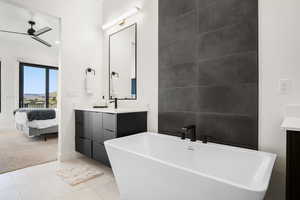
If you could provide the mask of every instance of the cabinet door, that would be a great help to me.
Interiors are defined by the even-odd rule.
[[[114,114],[107,113],[103,113],[103,128],[107,130],[114,131],[116,130],[116,115]]]
[[[103,131],[103,141],[104,141],[116,138],[116,133],[114,131],[104,130]]]
[[[83,124],[79,123],[75,123],[75,137],[78,138],[83,138]]]
[[[89,129],[90,125],[90,116],[88,112],[80,111],[76,111],[75,114],[75,133],[76,137],[81,138],[91,139],[91,130]]]
[[[81,153],[91,158],[92,156],[92,144],[91,140],[87,139],[80,138],[76,138],[75,144],[75,148],[77,152]]]
[[[93,113],[91,112],[83,112],[83,130],[81,136],[83,138],[90,139],[90,140],[92,139],[93,129],[93,122],[92,124],[93,117]]]
[[[76,110],[75,113],[75,123],[77,123],[82,124],[83,122],[83,111]]]
[[[76,111],[75,114],[75,134],[77,138],[81,138],[90,139],[91,141],[92,137],[92,124],[91,119],[92,121],[92,115],[90,112],[80,111]]]
[[[136,113],[122,113],[117,115],[117,129],[116,134],[117,132],[117,137],[122,137],[130,135],[147,131],[147,112],[138,112]]]
[[[93,159],[102,163],[108,166],[110,166],[109,158],[108,157],[107,153],[103,144],[98,144],[100,143],[93,142]]]
[[[93,112],[92,115],[92,130],[93,128],[92,132],[93,136],[92,134],[93,141],[95,141],[99,143],[103,143],[103,136],[102,119],[102,113]]]
[[[75,111],[75,134],[76,138],[82,138],[83,136],[83,112],[81,111]]]

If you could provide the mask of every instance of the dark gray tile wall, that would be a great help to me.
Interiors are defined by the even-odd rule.
[[[197,138],[201,139],[202,135],[208,135],[215,142],[258,149],[258,53],[258,0],[159,0],[159,120],[159,132],[179,136],[178,132],[184,125],[196,124],[197,130]]]

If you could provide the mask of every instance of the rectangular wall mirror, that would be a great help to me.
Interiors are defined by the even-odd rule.
[[[137,34],[137,24],[133,24],[109,36],[109,95],[110,99],[117,98],[121,100],[137,100]]]

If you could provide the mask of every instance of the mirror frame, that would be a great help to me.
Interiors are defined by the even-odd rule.
[[[138,87],[137,66],[137,45],[138,47],[137,38],[137,23],[133,23],[133,24],[127,26],[109,35],[108,55],[109,58],[108,63],[109,72],[108,81],[109,89],[108,93],[109,97],[109,100],[113,100],[113,98],[111,96],[111,37],[123,31],[132,27],[136,28],[135,29],[135,65],[135,70],[136,88],[136,93],[135,98],[118,98],[118,100],[137,100],[138,91]]]

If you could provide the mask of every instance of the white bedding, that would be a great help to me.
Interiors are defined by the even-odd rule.
[[[15,122],[19,124],[21,124],[26,127],[41,129],[49,128],[50,127],[57,126],[58,124],[57,116],[55,119],[43,120],[38,120],[28,121],[27,114],[26,112],[16,112],[15,115]]]

